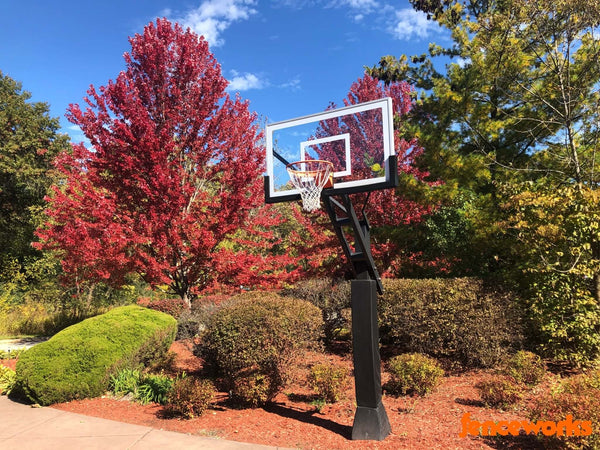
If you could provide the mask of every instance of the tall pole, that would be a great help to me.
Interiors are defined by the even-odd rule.
[[[351,282],[352,331],[353,341],[353,358],[357,409],[355,414],[352,435],[352,440],[383,440],[391,431],[389,420],[382,402],[381,369],[377,308],[377,294],[383,290],[370,250],[369,224],[363,212],[361,220],[358,218],[348,195],[343,195],[340,202],[329,196],[324,197],[325,206],[346,255],[352,264],[355,277]],[[353,249],[342,230],[343,225],[352,227],[354,236]],[[338,216],[336,209],[343,213],[342,217]]]

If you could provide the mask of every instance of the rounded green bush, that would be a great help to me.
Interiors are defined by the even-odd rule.
[[[386,385],[386,390],[394,395],[413,395],[424,396],[431,392],[439,385],[444,374],[444,372],[437,361],[422,354],[413,353],[400,355],[389,360],[387,367],[390,379]]]
[[[108,389],[111,376],[123,368],[133,368],[150,363],[166,353],[174,339],[177,329],[177,321],[167,314],[133,305],[116,308],[105,314],[88,319],[63,330],[44,343],[39,344],[24,352],[19,359],[16,366],[17,386],[33,401],[45,405],[73,400],[100,396]]]
[[[257,292],[243,294],[231,300],[230,304],[216,311],[211,317],[200,343],[195,349],[195,353],[204,359],[205,367],[217,378],[221,381],[223,389],[230,391],[235,399],[254,406],[268,402],[279,392],[286,382],[286,372],[298,352],[306,348],[317,345],[322,333],[322,319],[320,310],[308,302],[296,299],[281,297],[274,293]]]
[[[534,386],[540,383],[543,379],[546,373],[545,365],[541,358],[532,352],[521,350],[509,358],[506,362],[501,372],[513,378],[518,382],[523,383],[529,386]]]
[[[342,398],[343,392],[348,384],[348,371],[346,367],[340,365],[320,364],[315,364],[310,370],[308,377],[309,384],[316,393],[319,398],[329,403],[334,403],[338,401]]]
[[[487,406],[493,408],[507,408],[520,402],[523,397],[524,386],[512,377],[504,375],[495,375],[478,383],[474,386],[478,389],[482,402]]]

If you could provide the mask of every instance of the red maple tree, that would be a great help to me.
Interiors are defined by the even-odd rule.
[[[260,175],[262,171],[263,150],[259,144],[260,133],[256,123],[256,116],[238,96],[231,98],[225,91],[227,83],[205,39],[163,18],[145,27],[143,34],[130,38],[131,52],[125,54],[126,70],[97,90],[91,85],[86,99],[86,110],[71,104],[66,117],[80,127],[93,146],[91,151],[80,144],[57,158],[56,165],[65,177],[64,185],[56,186],[49,202],[49,222],[38,230],[43,248],[60,250],[65,273],[73,280],[100,280],[117,286],[122,285],[126,274],[137,272],[150,284],[166,284],[189,304],[193,295],[213,282],[229,254],[219,246],[245,224],[250,212],[262,202]]]
[[[366,211],[374,231],[373,235],[372,252],[377,264],[383,275],[392,275],[397,272],[404,256],[402,246],[392,238],[394,228],[421,221],[432,209],[432,205],[413,200],[400,188],[374,191],[369,194]],[[403,118],[410,110],[413,103],[411,85],[405,82],[395,82],[385,85],[379,80],[366,74],[351,85],[348,95],[343,101],[344,107],[387,97],[392,97],[395,123],[394,132],[395,151],[398,158],[398,172],[403,180],[410,179],[425,185],[438,184],[424,181],[429,173],[418,168],[415,162],[423,150],[416,138],[405,139],[399,128]],[[336,120],[321,121],[317,136],[329,136],[342,134],[350,129],[353,148],[368,148],[374,145],[383,145],[379,136],[381,118],[376,116],[372,111],[345,120],[343,124]],[[352,161],[353,173],[362,171],[368,174],[372,168],[367,166],[362,152],[352,152],[356,159]],[[365,194],[356,194],[351,197],[355,205],[361,206],[366,200]],[[329,147],[332,151],[325,155],[318,155],[322,159],[327,159],[337,163],[334,147]],[[336,107],[335,103],[330,103],[328,110]],[[383,161],[371,161],[381,165]]]

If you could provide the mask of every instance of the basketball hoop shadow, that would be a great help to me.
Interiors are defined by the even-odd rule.
[[[352,440],[352,426],[343,425],[328,419],[316,417],[317,411],[304,411],[284,406],[276,403],[272,403],[263,407],[264,411],[276,414],[282,417],[317,426],[339,435],[348,440]]]

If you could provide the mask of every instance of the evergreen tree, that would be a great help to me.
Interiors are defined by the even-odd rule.
[[[29,268],[41,257],[41,253],[30,245],[35,240],[34,231],[40,223],[41,212],[45,205],[44,198],[48,193],[50,185],[56,180],[56,174],[53,169],[53,159],[60,152],[69,148],[67,136],[59,133],[59,119],[49,117],[49,105],[41,102],[30,103],[31,93],[22,90],[21,84],[0,71],[0,280],[10,281],[35,276]]]

